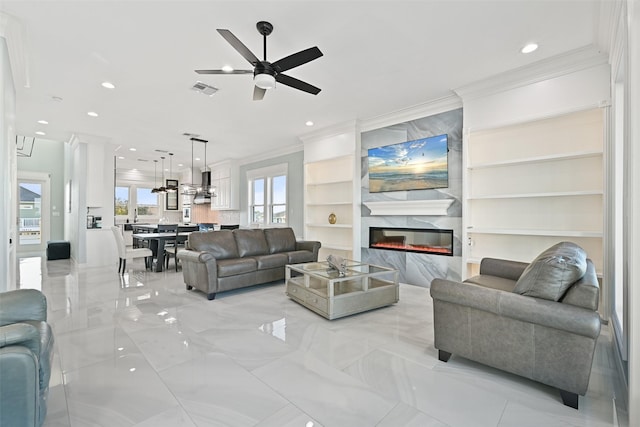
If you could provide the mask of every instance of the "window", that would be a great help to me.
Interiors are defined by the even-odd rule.
[[[286,175],[272,177],[272,183],[271,190],[272,188],[271,221],[273,223],[286,224],[287,220],[286,215],[287,206],[286,205],[287,198],[286,185]]]
[[[127,216],[129,211],[129,187],[116,187],[115,192],[115,210],[114,214],[117,216]]]
[[[287,164],[281,164],[276,166],[253,170],[247,172],[247,177],[249,185],[249,222],[253,224],[258,224],[262,226],[275,225],[287,225]]]
[[[159,216],[159,211],[158,198],[157,194],[152,193],[150,188],[137,188],[137,204],[136,202],[137,214],[139,216]]]
[[[150,219],[157,218],[161,215],[158,195],[151,192],[151,188],[143,187],[139,187],[135,185],[129,186],[116,186],[115,190],[114,213],[116,218],[127,219],[134,221],[141,219],[139,218]]]
[[[259,178],[252,181],[252,190],[251,194],[252,198],[251,207],[251,223],[263,223],[265,219],[264,216],[264,196],[265,178]]]

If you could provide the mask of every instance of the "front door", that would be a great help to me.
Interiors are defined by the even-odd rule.
[[[50,224],[49,211],[49,178],[45,175],[42,177],[23,177],[19,172],[18,181],[18,240],[18,252],[20,253],[44,251],[50,234],[49,228]]]

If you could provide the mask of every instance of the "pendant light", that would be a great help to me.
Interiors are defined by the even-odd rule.
[[[190,137],[191,143],[191,156],[190,183],[183,183],[182,187],[183,191],[183,194],[190,195],[195,195],[196,193],[196,187],[193,183],[194,156],[194,140],[197,139],[192,137],[191,139]]]
[[[163,156],[161,156],[162,164],[162,179],[161,183],[162,183],[161,187],[158,188],[158,193],[165,193],[167,192],[167,188],[164,185],[164,161],[165,157]]]
[[[178,189],[177,185],[176,185],[170,184],[172,185],[167,185],[166,190],[171,193],[175,193]],[[168,153],[170,157],[170,168],[169,179],[172,179],[172,155],[173,157],[174,153]]]
[[[151,193],[158,193],[159,191],[159,190],[157,186],[157,160],[154,160],[154,187],[151,191]]]
[[[204,146],[204,165],[203,178],[207,171],[207,142],[209,141],[203,140],[200,141],[203,142]],[[203,181],[198,189],[198,192],[207,192],[208,188],[208,184],[204,182]]]

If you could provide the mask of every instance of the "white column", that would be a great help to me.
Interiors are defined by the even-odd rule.
[[[640,120],[636,119],[640,116],[640,0],[628,0],[628,80],[629,114],[629,143],[630,186],[631,194],[629,218],[630,228],[630,241],[628,258],[629,272],[628,306],[629,310],[629,425],[634,426],[640,425],[640,267],[637,262],[640,258],[640,168],[636,167],[640,164]]]
[[[0,198],[3,202],[0,206],[0,268],[1,275],[0,280],[0,292],[16,288],[16,249],[17,229],[15,218],[17,206],[16,193],[17,182],[16,169],[16,157],[14,121],[15,113],[15,92],[7,44],[4,37],[0,37]]]

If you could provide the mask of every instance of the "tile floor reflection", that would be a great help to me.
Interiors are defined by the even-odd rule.
[[[183,427],[206,426],[314,427],[571,426],[627,426],[625,409],[617,391],[619,383],[610,352],[611,338],[605,326],[599,342],[588,393],[580,399],[580,411],[565,407],[555,389],[456,357],[446,364],[439,362],[433,344],[432,307],[428,289],[401,284],[399,304],[330,322],[286,298],[282,282],[219,294],[213,302],[197,291],[185,291],[181,272],[146,273],[140,260],[131,263],[129,273],[121,278],[114,268],[77,270],[69,260],[47,261],[38,257],[20,259],[20,287],[40,288],[48,297],[50,320],[56,340],[46,427],[123,426]]]

